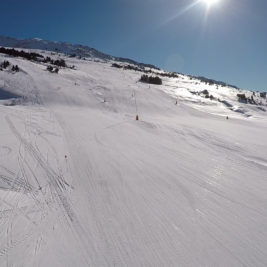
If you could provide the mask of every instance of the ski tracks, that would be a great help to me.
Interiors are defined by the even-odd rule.
[[[45,224],[49,222],[51,226],[59,223],[63,223],[62,228],[71,232],[75,241],[79,244],[80,251],[83,255],[84,260],[88,265],[88,254],[85,250],[86,244],[85,232],[80,223],[72,207],[70,199],[71,187],[67,181],[65,181],[57,154],[57,150],[44,136],[38,135],[38,131],[36,131],[35,140],[30,136],[29,129],[25,126],[24,137],[16,127],[10,116],[6,114],[5,119],[12,133],[19,142],[20,146],[19,150],[18,159],[19,173],[15,174],[10,169],[8,175],[0,174],[0,181],[6,184],[7,190],[18,192],[21,196],[17,196],[17,204],[9,203],[9,199],[0,199],[1,202],[9,207],[9,211],[1,212],[1,218],[8,218],[7,235],[7,241],[0,245],[0,258],[6,255],[6,265],[13,265],[9,261],[8,255],[13,248],[24,243],[28,240],[34,248],[34,255],[40,254],[45,237],[41,234],[44,229]],[[12,221],[17,214],[21,216],[33,226],[34,230],[30,231],[25,228],[25,232],[16,238],[12,239]],[[53,153],[51,157],[55,158],[57,168],[51,166],[47,158],[41,153],[37,143],[37,134],[43,141],[47,143]],[[33,204],[32,211],[36,211],[33,217],[29,212],[29,207],[19,208],[20,198],[27,196]],[[34,170],[32,161],[37,162]],[[40,177],[40,173],[44,174]]]

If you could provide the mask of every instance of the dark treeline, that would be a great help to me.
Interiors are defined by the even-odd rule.
[[[21,51],[13,49],[3,48],[5,47],[0,47],[0,53],[6,54],[15,57],[21,57],[26,59],[31,60],[37,61],[39,57],[40,58],[44,58],[43,56],[37,53],[31,52],[26,52],[22,50]]]
[[[61,67],[67,67],[65,60],[61,59],[54,60],[49,57],[44,58],[44,56],[40,54],[32,52],[26,52],[22,50],[20,51],[18,50],[1,47],[0,48],[0,53],[15,57],[20,57],[24,58],[28,60],[36,61],[40,62],[47,63]]]
[[[10,66],[10,65],[9,61],[5,61],[0,64],[0,68],[6,69],[6,68]]]
[[[225,83],[225,82],[215,80],[200,76],[190,76],[191,81],[193,78],[198,80],[204,83],[211,85],[219,85],[223,87],[224,87],[228,86],[236,89],[240,89],[237,86]]]
[[[18,65],[13,65],[12,68],[10,62],[5,60],[4,62],[0,63],[0,71],[3,71],[3,69],[8,69],[6,68],[11,67],[11,70],[14,72],[19,72],[20,69],[19,69]]]
[[[140,81],[143,82],[152,84],[161,85],[162,83],[162,81],[159,77],[155,76],[157,77],[149,76],[144,74],[143,76],[142,74]]]
[[[67,67],[66,62],[62,59],[54,60],[49,57],[47,57],[42,61],[45,63],[49,63],[53,65],[55,65],[61,67]]]
[[[150,69],[151,70],[147,70],[144,68],[139,67],[131,65],[120,65],[116,63],[113,63],[112,66],[113,67],[126,70],[132,70],[142,72],[148,74],[155,74],[164,77],[175,78],[179,78],[178,74],[174,73],[164,73],[156,72]]]

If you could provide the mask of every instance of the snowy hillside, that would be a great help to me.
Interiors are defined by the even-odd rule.
[[[45,57],[53,57],[48,63],[0,54],[0,63],[9,62],[0,72],[0,262],[0,266],[212,266],[267,266],[267,140],[267,104],[264,95],[221,86],[205,84],[193,78],[183,75],[173,78],[165,77],[162,71],[148,69],[162,78],[163,85],[154,85],[138,82],[143,72],[112,67],[113,61],[97,62],[92,59],[81,60],[45,51],[34,50]],[[60,67],[58,73],[46,70],[50,63],[63,58],[69,67]],[[246,101],[236,95],[245,93]],[[19,71],[14,70],[17,64]],[[135,120],[138,113],[139,121]]]

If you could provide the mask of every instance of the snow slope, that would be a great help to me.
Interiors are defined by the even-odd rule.
[[[163,78],[163,86],[151,85],[138,82],[141,73],[112,68],[111,62],[103,63],[73,58],[65,58],[69,65],[75,65],[76,69],[60,69],[59,74],[53,74],[46,71],[46,66],[18,58],[12,58],[0,54],[0,62],[7,59],[20,67],[21,72],[13,73],[9,70],[0,71],[0,96],[3,91],[13,94],[0,102],[0,266],[267,266],[267,143],[266,138],[267,118],[264,106],[249,105],[238,102],[236,97],[237,89],[205,85],[182,75],[178,78]],[[199,92],[205,89],[227,103],[211,100],[190,92]],[[135,121],[136,109],[140,119]]]

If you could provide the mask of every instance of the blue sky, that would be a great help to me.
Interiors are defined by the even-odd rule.
[[[224,81],[245,88],[255,90],[267,90],[267,0],[222,0],[207,11],[207,6],[203,2],[193,5],[196,0],[74,0],[48,0],[44,1],[28,0],[9,0],[1,2],[0,35],[22,38],[38,37],[44,39],[85,44],[112,55],[131,58],[141,62],[151,63],[170,71],[176,71],[188,74],[200,75]]]

